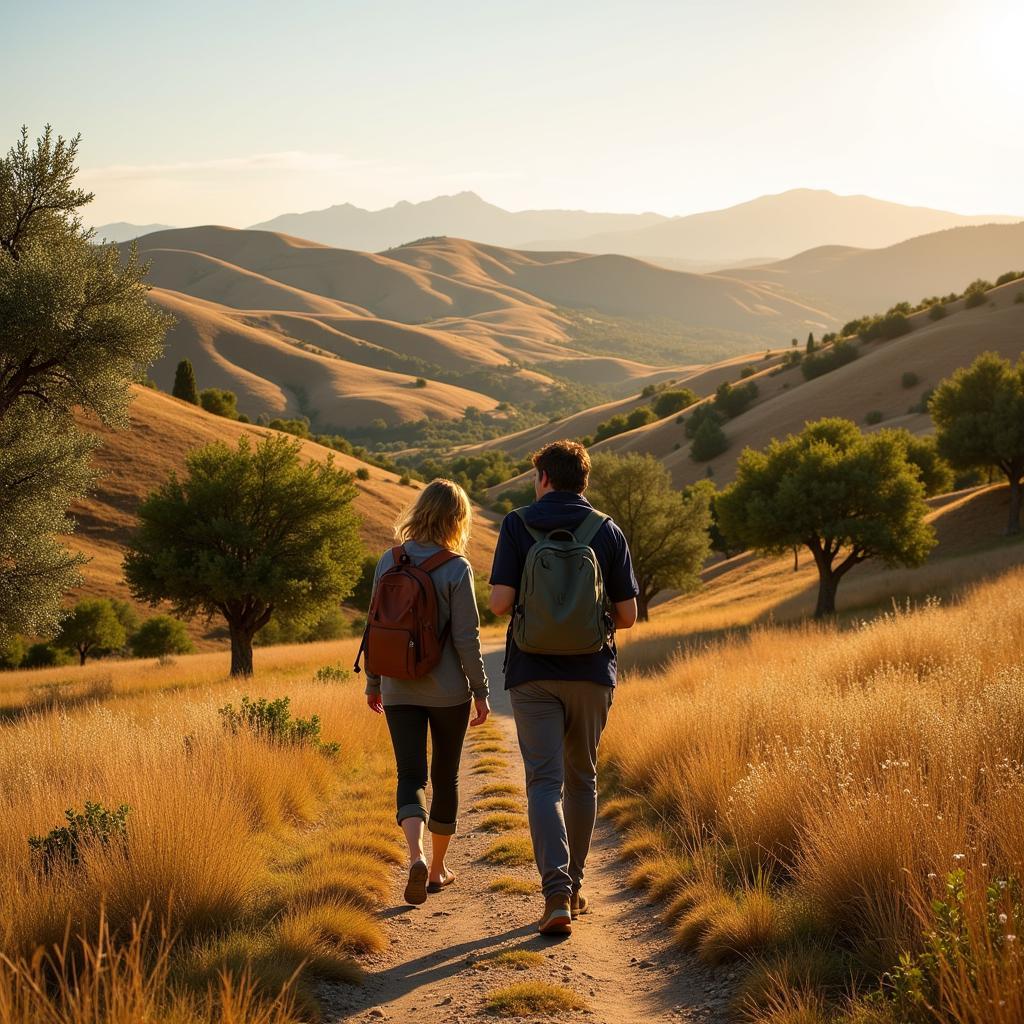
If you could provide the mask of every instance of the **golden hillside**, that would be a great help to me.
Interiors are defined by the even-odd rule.
[[[163,390],[169,390],[177,361],[192,359],[201,387],[222,386],[238,393],[240,409],[250,416],[309,416],[320,430],[346,430],[380,420],[389,426],[425,419],[458,419],[470,406],[486,412],[503,400],[519,403],[561,390],[561,379],[621,397],[634,387],[680,375],[681,369],[626,357],[607,338],[601,351],[577,346],[575,328],[563,311],[574,308],[637,321],[658,317],[668,324],[682,364],[687,351],[730,350],[807,328],[828,329],[836,320],[830,313],[773,289],[729,278],[682,273],[617,256],[525,252],[450,238],[426,239],[379,254],[336,249],[277,233],[210,226],[157,232],[137,240],[140,254],[150,265],[153,300],[177,316],[165,356],[152,373]],[[431,381],[429,387],[416,389],[417,376]]]
[[[233,446],[242,435],[258,439],[274,431],[220,418],[152,389],[136,387],[130,413],[130,428],[118,431],[99,428],[91,421],[83,425],[101,436],[103,443],[94,460],[101,475],[94,492],[71,509],[78,526],[70,545],[91,558],[84,570],[85,582],[77,596],[90,595],[129,598],[120,571],[123,547],[134,524],[136,512],[143,497],[165,480],[172,470],[182,470],[188,451],[217,440]],[[309,441],[301,441],[303,457],[324,461],[333,454],[336,465],[351,471],[366,467],[370,475],[368,480],[355,480],[360,492],[354,504],[363,522],[363,538],[369,552],[381,551],[392,542],[392,525],[399,511],[413,498],[421,484],[401,485],[395,475]],[[496,535],[494,517],[478,508],[469,557],[479,573],[489,571]]]

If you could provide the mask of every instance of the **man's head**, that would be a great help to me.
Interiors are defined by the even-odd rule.
[[[566,491],[582,495],[587,486],[591,464],[589,455],[585,447],[576,442],[568,440],[559,440],[546,445],[532,455],[532,462],[535,468],[535,493],[538,498],[551,491]]]

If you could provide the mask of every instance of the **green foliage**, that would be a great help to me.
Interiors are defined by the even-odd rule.
[[[692,439],[705,421],[709,420],[718,425],[722,424],[722,419],[711,403],[703,403],[695,408],[685,420],[684,432],[687,437]]]
[[[1017,280],[1024,279],[1024,271],[1009,271],[1003,273],[996,279],[995,286],[997,287]]]
[[[741,380],[755,375],[757,371],[755,367],[749,364],[741,368],[739,376]]]
[[[901,385],[905,390],[916,386],[921,382],[919,377],[914,371],[906,371],[901,376]]]
[[[498,616],[491,610],[489,601],[490,593],[490,588],[485,577],[474,577],[474,593],[477,607],[482,625],[491,625],[498,621]]]
[[[59,626],[63,593],[80,582],[79,567],[86,559],[70,552],[56,538],[73,531],[73,522],[66,512],[71,503],[85,491],[94,477],[88,462],[97,442],[79,432],[70,417],[32,406],[27,400],[20,400],[0,420],[0,550],[0,644],[15,634],[51,635]],[[0,367],[5,359],[0,353]]]
[[[356,469],[355,474],[356,478],[362,481],[366,481],[370,479],[370,473],[368,468],[364,467],[360,467]]]
[[[599,424],[594,434],[593,443],[597,443],[601,441],[637,428],[653,421],[658,418],[654,410],[648,406],[639,406],[627,414],[618,414]]]
[[[858,356],[856,347],[848,341],[838,341],[829,347],[819,352],[806,356],[801,363],[801,372],[806,380],[810,380],[832,371],[855,360]]]
[[[201,391],[199,397],[202,408],[209,413],[229,419],[236,420],[240,417],[237,407],[237,397],[234,392],[228,390],[216,388],[208,388]]]
[[[813,332],[809,332],[806,344],[806,353],[810,354],[815,352],[817,348],[814,337]]]
[[[993,352],[981,354],[968,368],[961,368],[938,385],[929,403],[929,411],[935,424],[938,451],[955,469],[966,470],[996,466],[1007,476],[1011,491],[1008,532],[1015,533],[1020,530],[1020,490],[1024,469],[1024,359],[1014,366]]]
[[[934,437],[913,434],[904,428],[885,429],[884,433],[896,443],[902,446],[906,459],[915,469],[928,497],[947,492],[953,488],[954,478],[952,467],[940,454]]]
[[[76,865],[80,862],[83,851],[94,846],[109,847],[113,841],[125,842],[127,838],[127,818],[131,808],[124,803],[115,810],[108,810],[98,802],[85,801],[84,813],[77,813],[72,808],[65,811],[66,825],[52,829],[46,836],[30,836],[28,842],[36,866],[44,874],[48,874],[58,865]]]
[[[131,637],[130,644],[134,655],[139,658],[166,657],[177,654],[190,653],[194,648],[185,623],[170,616],[161,615],[148,618]]]
[[[427,388],[427,380],[422,377],[417,377],[415,381],[415,388]]]
[[[699,462],[706,462],[727,450],[728,446],[728,440],[717,419],[710,417],[705,417],[701,422],[696,431],[691,442],[690,453],[692,460]]]
[[[288,419],[276,418],[269,420],[267,427],[302,438],[310,438],[310,424],[307,417]]]
[[[879,410],[872,410],[865,415],[865,423],[869,425],[876,425],[884,420],[884,414]]]
[[[248,438],[241,438],[234,450],[219,442],[189,453],[184,480],[174,474],[144,500],[139,510],[139,526],[128,545],[124,563],[126,578],[136,598],[155,604],[167,599],[178,616],[221,614],[227,622],[232,641],[232,675],[252,673],[252,637],[276,614],[297,625],[313,625],[349,594],[356,579],[362,552],[358,518],[351,506],[357,492],[350,475],[331,463],[302,462],[300,441],[272,434],[252,448]]]
[[[25,658],[27,651],[27,645],[25,639],[19,635],[14,634],[4,643],[0,645],[0,670],[16,669],[20,667]]]
[[[189,360],[183,359],[177,364],[172,392],[173,396],[194,405],[200,405],[199,392],[193,366]]]
[[[350,670],[339,664],[337,665],[326,665],[318,668],[313,679],[318,683],[327,684],[339,684],[349,680],[352,674]]]
[[[13,633],[48,634],[57,628],[62,595],[79,581],[80,556],[73,556],[54,539],[71,531],[66,509],[88,488],[91,441],[78,430],[71,415],[75,407],[91,412],[106,424],[125,424],[130,382],[144,378],[146,367],[159,355],[169,318],[145,300],[144,269],[132,255],[123,263],[115,246],[93,246],[76,213],[93,196],[73,187],[78,138],[68,141],[47,130],[32,146],[24,127],[17,143],[0,161],[0,507],[4,512],[0,526],[0,643]]]
[[[935,1007],[940,1005],[940,979],[943,974],[955,977],[972,988],[982,988],[986,960],[1000,960],[1011,951],[1024,922],[1024,908],[1016,878],[998,879],[987,885],[984,894],[985,911],[982,919],[975,924],[969,918],[965,904],[968,896],[966,875],[962,868],[946,874],[943,897],[931,901],[934,925],[924,936],[924,948],[917,953],[903,952],[897,965],[883,979],[881,990],[871,1001],[872,1005],[890,1008],[901,1022],[908,1024],[931,1024],[936,1020]]]
[[[818,617],[834,613],[836,588],[846,572],[867,559],[877,558],[889,565],[919,566],[936,542],[934,531],[926,522],[925,490],[918,468],[909,461],[905,441],[888,430],[866,436],[849,420],[834,418],[811,423],[799,434],[772,441],[765,450],[745,449],[739,459],[735,481],[715,501],[721,529],[730,542],[771,554],[781,554],[795,546],[808,546],[819,569]]]
[[[934,321],[940,320],[947,315],[947,311],[945,305],[940,302],[930,306],[929,311],[929,318]]]
[[[646,620],[650,599],[665,588],[690,589],[697,585],[699,572],[709,552],[710,501],[714,488],[701,484],[683,493],[673,490],[667,468],[653,456],[631,453],[623,456],[601,453],[594,457],[588,495],[594,506],[612,517],[623,532],[629,544],[640,592],[638,603],[641,618]]]
[[[698,396],[691,390],[687,388],[662,391],[656,398],[652,406],[655,416],[660,419],[665,418],[687,408],[698,400]]]
[[[101,651],[122,648],[126,642],[126,632],[111,602],[106,599],[83,599],[77,603],[64,620],[55,641],[56,645],[78,653],[81,664],[85,664],[88,657]]]
[[[487,489],[515,477],[531,466],[530,459],[514,459],[501,450],[491,450],[444,461],[432,457],[422,460],[417,467],[421,475],[426,479],[449,478],[464,488],[470,496],[479,501],[484,500]]]
[[[29,646],[21,666],[27,668],[53,667],[68,664],[72,661],[67,652],[48,642],[39,642]]]
[[[319,716],[314,715],[309,719],[293,718],[290,711],[290,698],[284,697],[269,700],[264,697],[252,702],[247,695],[243,695],[238,709],[231,702],[217,710],[225,727],[233,736],[244,730],[255,734],[265,741],[283,745],[310,746],[327,755],[334,755],[341,749],[337,743],[323,743],[320,738],[321,726]]]
[[[402,486],[411,486],[412,482],[412,477],[408,472],[404,472],[399,478],[398,483]]]
[[[983,305],[987,302],[987,292],[994,287],[991,282],[979,278],[969,284],[964,292],[964,305],[967,309],[977,307]]]
[[[728,382],[722,382],[716,389],[714,403],[714,407],[727,418],[733,418],[742,414],[758,396],[758,387],[755,382],[751,381],[744,385],[733,385]]]

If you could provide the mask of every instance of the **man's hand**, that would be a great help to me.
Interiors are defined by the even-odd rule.
[[[377,714],[383,714],[382,694],[379,691],[375,693],[367,695],[367,703],[370,709]]]
[[[475,727],[483,724],[486,720],[491,710],[488,698],[474,698],[474,705],[476,713],[475,717],[470,722],[470,726]]]

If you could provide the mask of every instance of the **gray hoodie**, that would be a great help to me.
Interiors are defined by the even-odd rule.
[[[458,556],[430,574],[436,589],[440,629],[451,619],[451,630],[440,662],[430,674],[417,679],[405,680],[376,676],[366,671],[366,695],[381,692],[384,706],[408,704],[429,707],[457,706],[475,698],[482,699],[488,696],[488,682],[483,663],[480,641],[480,621],[475,596],[473,571],[467,559]],[[404,546],[414,564],[419,564],[442,549],[436,545],[407,541]],[[380,576],[395,564],[389,548],[381,557],[376,567],[373,585],[374,593]]]

